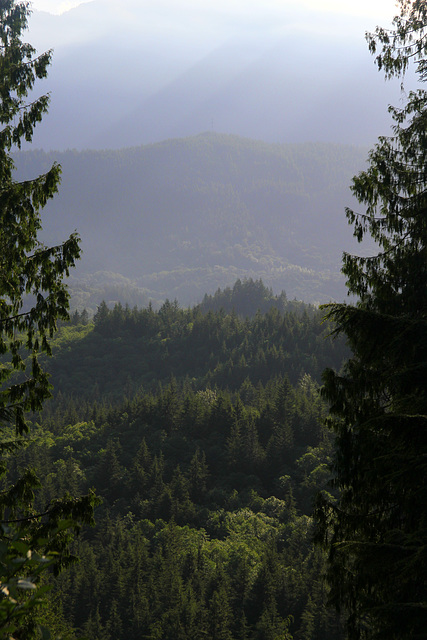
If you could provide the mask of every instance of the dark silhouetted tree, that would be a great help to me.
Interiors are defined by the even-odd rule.
[[[427,116],[427,92],[421,89],[409,93],[404,107],[391,110],[395,123],[393,136],[381,138],[371,152],[369,168],[354,178],[352,190],[365,212],[346,211],[358,241],[370,234],[379,248],[376,256],[362,257],[345,254],[343,269],[350,293],[359,298],[355,305],[335,304],[329,306],[329,315],[337,324],[337,332],[345,333],[354,354],[340,375],[328,369],[324,375],[323,393],[330,403],[331,424],[338,436],[334,466],[335,486],[339,491],[339,500],[319,499],[317,513],[318,538],[329,548],[328,580],[331,588],[331,600],[346,616],[349,639],[392,639],[425,638],[427,625],[427,513],[425,497],[427,493]],[[401,12],[390,31],[380,29],[368,36],[371,52],[381,49],[376,60],[387,76],[400,75],[414,56],[420,81],[426,80],[426,43],[427,6],[424,1],[409,2],[400,0]]]
[[[57,319],[67,319],[68,295],[63,280],[79,256],[78,238],[75,234],[58,246],[46,247],[38,240],[41,227],[40,211],[57,190],[61,168],[55,163],[46,174],[21,182],[14,181],[14,166],[11,151],[24,141],[31,142],[34,128],[47,110],[49,99],[46,94],[38,98],[32,93],[36,80],[46,77],[51,57],[51,51],[37,56],[33,47],[21,41],[29,13],[29,3],[3,0],[0,4],[0,353],[2,360],[0,367],[0,428],[2,432],[0,447],[0,472],[3,482],[0,503],[0,638],[32,638],[37,632],[37,609],[44,603],[47,586],[40,586],[39,577],[48,566],[54,564],[56,569],[71,560],[69,545],[72,530],[79,529],[79,521],[91,519],[94,497],[90,495],[80,500],[66,496],[63,500],[50,502],[40,515],[34,505],[35,489],[40,483],[33,471],[27,470],[18,479],[7,476],[11,454],[21,447],[24,434],[28,431],[27,412],[40,410],[50,394],[49,379],[38,361],[41,354],[50,354],[49,342],[56,328]]]

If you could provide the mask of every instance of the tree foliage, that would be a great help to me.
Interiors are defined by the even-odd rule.
[[[401,109],[389,108],[395,122],[392,137],[381,137],[369,156],[369,168],[354,178],[352,190],[365,211],[346,210],[359,242],[368,234],[377,242],[377,255],[366,257],[344,254],[343,267],[349,292],[359,297],[356,305],[334,304],[328,306],[328,317],[337,323],[337,332],[346,334],[354,355],[339,375],[328,369],[324,375],[323,393],[330,403],[330,421],[337,435],[337,448],[334,466],[335,484],[340,490],[339,503],[319,498],[317,513],[318,537],[329,550],[328,580],[331,586],[331,601],[346,613],[349,638],[426,638],[427,609],[426,576],[427,549],[426,545],[427,411],[427,161],[427,95],[424,89],[409,93],[405,104]],[[388,77],[402,74],[413,58],[420,81],[426,80],[426,40],[427,10],[425,2],[400,0],[400,13],[390,31],[379,28],[367,37],[372,53],[379,51],[376,62]]]
[[[18,476],[12,472],[12,454],[24,444],[24,436],[28,431],[27,412],[41,409],[44,400],[50,395],[48,377],[40,365],[39,356],[43,353],[50,354],[49,342],[56,328],[57,318],[67,318],[68,295],[63,280],[79,255],[78,237],[74,234],[66,242],[47,248],[38,239],[41,228],[40,211],[57,190],[61,168],[56,164],[45,174],[24,182],[15,182],[11,149],[21,146],[21,140],[31,141],[34,128],[47,110],[49,98],[46,94],[35,98],[32,93],[36,80],[45,78],[51,57],[50,51],[38,56],[32,46],[21,41],[29,13],[29,3],[3,0],[0,4],[0,320],[0,425],[1,431],[0,454],[1,491],[0,496],[0,637],[32,637],[36,618],[28,614],[43,603],[47,587],[39,583],[40,576],[48,566],[54,565],[57,569],[71,560],[69,545],[73,531],[78,530],[81,522],[90,520],[94,499],[92,494],[78,500],[69,496],[46,505],[40,514],[34,507],[34,492],[40,483],[33,471],[27,470]]]
[[[82,561],[55,578],[67,621],[88,636],[108,640],[138,637],[180,638],[199,637],[226,637],[259,640],[269,637],[314,640],[342,640],[342,628],[334,611],[326,609],[326,591],[320,578],[325,556],[311,545],[311,499],[326,483],[332,447],[332,436],[323,426],[325,407],[317,392],[314,397],[306,376],[294,387],[284,375],[254,386],[247,380],[233,392],[220,387],[199,389],[202,378],[194,381],[173,379],[151,391],[140,389],[121,404],[111,407],[101,391],[95,404],[57,398],[44,409],[36,428],[37,440],[20,453],[19,464],[23,469],[29,462],[45,473],[40,499],[43,504],[59,491],[82,492],[93,485],[104,500],[97,512],[96,528],[81,533],[76,551]],[[316,423],[317,429],[305,430],[309,423]],[[111,344],[120,337],[120,333],[111,337]]]

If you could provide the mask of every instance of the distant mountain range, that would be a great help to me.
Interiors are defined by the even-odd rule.
[[[390,120],[387,110],[388,103],[399,104],[399,82],[385,83],[375,67],[363,38],[366,25],[348,32],[350,25],[337,23],[317,32],[315,28],[316,16],[296,6],[276,32],[268,28],[218,26],[213,34],[200,19],[179,23],[179,16],[170,16],[163,4],[145,3],[125,22],[125,12],[94,0],[58,16],[35,12],[30,21],[29,39],[40,49],[54,47],[53,63],[47,80],[37,85],[37,91],[51,91],[50,112],[36,130],[33,146],[47,149],[120,148],[193,135],[206,131],[232,134],[277,143],[317,141],[371,146],[379,135],[390,133]],[[208,19],[214,20],[207,10]]]
[[[204,295],[246,277],[261,279],[277,293],[284,289],[289,297],[317,303],[344,298],[346,293],[340,267],[342,250],[359,250],[345,219],[344,207],[353,204],[349,187],[352,176],[364,167],[368,149],[333,144],[270,144],[234,136],[207,133],[191,137],[114,151],[21,152],[15,156],[18,179],[29,178],[47,170],[55,159],[63,166],[63,178],[59,193],[43,212],[44,240],[55,244],[75,230],[82,236],[83,257],[73,279],[77,306],[94,305],[93,292],[113,302],[118,300],[135,304],[149,300],[177,299],[182,304],[198,303]]]

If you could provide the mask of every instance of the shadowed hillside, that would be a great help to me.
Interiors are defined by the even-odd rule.
[[[342,250],[353,247],[353,240],[345,219],[344,207],[352,203],[348,187],[352,176],[363,164],[366,152],[355,147],[321,144],[277,145],[232,136],[208,133],[193,137],[115,151],[26,152],[16,156],[17,172],[21,179],[47,169],[55,159],[63,166],[63,179],[59,194],[46,208],[44,219],[45,240],[50,243],[77,229],[82,238],[84,254],[78,273],[79,280],[97,272],[112,272],[104,277],[108,284],[120,274],[141,292],[157,301],[175,297],[185,304],[199,301],[203,294],[231,284],[238,278],[260,278],[277,292],[284,289],[290,299],[294,297],[310,302],[321,302],[346,296],[343,281],[339,273]]]

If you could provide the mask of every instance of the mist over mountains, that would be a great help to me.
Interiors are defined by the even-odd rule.
[[[55,159],[63,166],[63,178],[59,193],[43,212],[43,235],[47,244],[57,244],[76,229],[82,238],[83,255],[74,277],[80,281],[119,285],[136,289],[155,300],[178,299],[183,305],[198,302],[206,294],[245,278],[261,279],[278,293],[284,289],[289,297],[317,303],[346,297],[340,267],[342,250],[359,250],[344,216],[344,206],[353,204],[348,186],[352,176],[364,167],[367,149],[342,145],[313,143],[278,145],[210,132],[193,137],[169,140],[151,145],[110,151],[23,152],[16,156],[17,178],[26,179],[47,170]]]
[[[270,142],[298,142],[315,141],[371,145],[379,134],[388,134],[391,127],[386,105],[399,102],[399,83],[384,83],[376,70],[363,37],[367,25],[357,21],[327,24],[324,16],[295,7],[258,23],[256,14],[244,13],[227,22],[221,11],[189,11],[181,16],[172,12],[172,3],[142,4],[127,12],[95,0],[58,16],[36,11],[31,19],[29,36],[39,50],[53,47],[55,52],[51,70],[42,90],[52,91],[51,110],[35,132],[33,146],[47,149],[119,148],[193,135],[206,131],[229,133]]]
[[[242,3],[177,3],[169,0],[117,4],[102,0],[94,0],[58,16],[36,11],[31,18],[29,38],[39,51],[53,47],[55,52],[48,79],[36,87],[39,92],[51,91],[50,111],[36,130],[30,152],[17,154],[17,177],[33,177],[58,160],[64,169],[60,193],[42,215],[46,243],[57,243],[76,229],[82,237],[83,257],[74,276],[75,305],[96,305],[104,295],[112,302],[125,299],[136,304],[175,298],[185,305],[200,301],[204,294],[232,284],[239,278],[260,278],[278,294],[283,288],[288,296],[316,303],[345,298],[346,290],[340,272],[342,250],[355,250],[343,209],[352,204],[349,186],[352,176],[363,168],[368,149],[379,135],[391,132],[387,103],[399,104],[399,83],[383,83],[364,42],[363,33],[376,25],[342,17],[329,24],[327,14],[305,10],[302,5]]]

